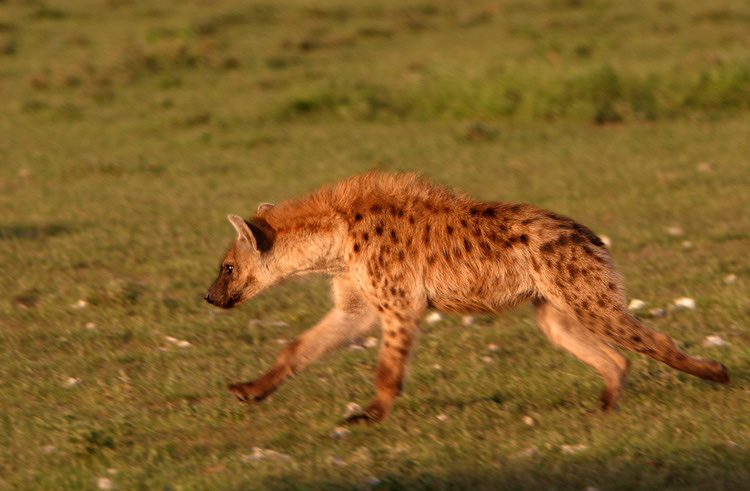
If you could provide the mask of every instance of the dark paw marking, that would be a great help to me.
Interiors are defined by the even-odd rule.
[[[256,387],[251,383],[239,383],[237,384],[229,385],[228,390],[240,401],[249,404],[257,403],[266,398],[266,394],[264,394]]]

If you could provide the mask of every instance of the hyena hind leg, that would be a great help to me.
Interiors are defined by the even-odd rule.
[[[557,308],[547,300],[538,300],[534,302],[537,321],[542,330],[551,341],[558,346],[565,349],[582,361],[593,367],[602,376],[605,385],[600,397],[601,407],[605,410],[616,409],[618,400],[622,392],[630,365],[629,359],[579,324],[575,317]]]

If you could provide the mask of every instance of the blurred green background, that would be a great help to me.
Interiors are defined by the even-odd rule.
[[[745,1],[676,0],[613,2],[595,0],[465,1],[272,1],[0,0],[0,488],[25,489],[708,489],[742,489],[750,481],[750,297],[750,5]],[[448,317],[424,327],[403,396],[384,425],[335,431],[350,402],[366,403],[371,396],[377,349],[343,349],[292,380],[261,406],[247,409],[225,392],[225,384],[255,378],[268,367],[283,344],[319,319],[330,306],[325,277],[284,285],[232,311],[219,311],[200,300],[233,233],[226,213],[251,214],[259,202],[283,200],[345,176],[372,168],[416,170],[484,199],[532,202],[572,217],[609,238],[631,298],[644,299],[643,321],[678,338],[689,353],[721,360],[734,376],[730,386],[713,386],[636,355],[620,412],[606,415],[594,411],[601,381],[588,367],[552,347],[537,330],[528,307],[497,317]],[[695,310],[675,310],[674,298],[693,297]],[[726,346],[703,345],[708,335],[720,336]]]

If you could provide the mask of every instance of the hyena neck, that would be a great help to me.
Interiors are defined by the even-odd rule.
[[[277,266],[280,276],[284,278],[293,278],[315,274],[328,274],[333,275],[344,271],[346,267],[344,252],[345,224],[339,215],[332,208],[322,208],[285,210],[280,207],[279,212],[269,217],[269,222],[276,230],[275,246],[278,260]]]

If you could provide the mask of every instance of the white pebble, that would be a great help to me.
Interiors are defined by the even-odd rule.
[[[249,462],[267,459],[274,460],[278,460],[286,462],[294,461],[290,456],[273,450],[260,448],[261,447],[253,447],[253,454],[247,454],[240,456],[240,460],[244,462]]]
[[[628,308],[631,311],[637,311],[641,310],[646,306],[646,302],[640,299],[635,298],[630,301]]]
[[[574,445],[565,445],[565,444],[561,446],[561,453],[564,455],[572,455],[580,453],[587,450],[587,446],[582,444]]]
[[[681,297],[674,300],[673,304],[675,308],[679,309],[694,310],[696,307],[696,303],[693,298],[685,297]]]
[[[104,477],[98,477],[100,478],[96,478],[96,484],[98,489],[103,490],[111,490],[115,489],[115,485],[114,483],[111,479]]]
[[[377,346],[379,342],[378,338],[373,336],[371,336],[364,339],[363,346],[366,348],[372,348]]]
[[[177,346],[181,348],[187,348],[192,346],[190,342],[185,340],[181,340],[177,338],[170,336],[165,336],[164,339],[168,342]]]
[[[57,447],[51,444],[49,444],[42,447],[42,451],[49,454],[57,451]]]
[[[708,335],[701,344],[705,347],[722,346],[728,346],[729,343],[717,335]]]
[[[466,315],[462,317],[462,325],[465,326],[471,326],[474,322],[474,317],[470,315]]]
[[[432,367],[435,370],[442,370],[442,366],[439,364],[433,364]]]
[[[489,343],[491,344],[488,344],[487,349],[491,352],[496,352],[500,349],[499,346],[493,343]]]
[[[729,274],[723,278],[723,282],[726,284],[732,284],[736,282],[737,282],[738,278],[736,274]]]
[[[526,415],[523,418],[523,423],[529,426],[533,426],[535,424],[535,420],[530,416]]]
[[[329,465],[344,466],[348,465],[347,464],[343,459],[335,455],[329,455],[326,460]]]
[[[688,240],[686,240],[682,242],[682,247],[687,250],[692,249],[694,246],[693,242]]]
[[[351,344],[348,347],[349,350],[363,350],[365,349],[362,345],[355,343]]]
[[[661,317],[665,315],[666,315],[666,310],[661,308],[653,308],[648,311],[649,315],[650,315],[654,317]]]
[[[358,404],[354,402],[348,402],[346,408],[346,412],[344,417],[348,417],[352,415],[359,414],[361,414],[363,411],[362,407]]]
[[[599,237],[600,239],[604,244],[607,248],[611,248],[612,244],[612,239],[608,236],[604,235],[600,235]]]
[[[89,303],[85,300],[81,299],[76,302],[77,303],[71,304],[71,308],[79,310],[88,307]]]
[[[93,322],[87,322],[84,327],[87,329],[92,330],[96,329],[97,327],[97,325]]]
[[[437,416],[437,419],[442,422],[444,422],[448,420],[448,416],[444,414],[441,414]]]
[[[481,359],[487,363],[489,363],[493,362],[493,361],[492,357],[488,356],[486,356]]]
[[[350,433],[350,430],[344,427],[339,426],[335,428],[331,431],[330,435],[332,438],[339,439],[344,437]]]
[[[684,231],[681,227],[677,226],[671,226],[666,228],[667,233],[670,235],[675,236],[675,237],[684,235]]]
[[[69,378],[65,380],[62,384],[64,388],[71,388],[75,386],[79,385],[83,382],[82,379],[74,377],[69,377]]]
[[[432,312],[425,317],[425,321],[430,324],[433,324],[438,322],[442,320],[442,315],[438,312]]]

